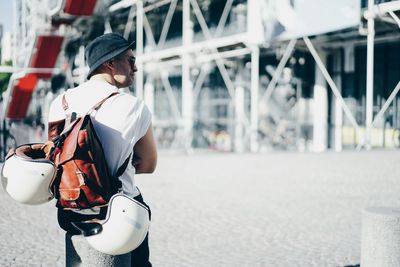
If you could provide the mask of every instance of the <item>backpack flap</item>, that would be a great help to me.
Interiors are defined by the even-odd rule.
[[[80,195],[81,187],[84,183],[84,178],[78,175],[76,168],[74,165],[73,161],[71,161],[63,165],[63,171],[59,188],[60,201],[74,201],[78,199]],[[76,175],[75,180],[71,177],[65,177],[65,175],[70,176],[75,173]],[[70,203],[69,207],[74,208],[75,203]]]

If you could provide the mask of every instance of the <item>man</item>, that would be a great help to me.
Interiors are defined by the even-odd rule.
[[[103,147],[105,157],[111,174],[115,175],[119,169],[133,152],[132,162],[119,178],[122,184],[122,189],[124,193],[143,203],[143,199],[138,189],[135,185],[134,175],[140,173],[152,173],[155,169],[157,158],[156,147],[151,126],[151,113],[142,101],[131,95],[118,90],[129,86],[134,82],[134,74],[137,70],[135,63],[135,58],[131,49],[133,44],[126,41],[120,34],[110,33],[98,37],[88,44],[85,50],[85,55],[89,68],[88,81],[76,87],[66,91],[65,96],[69,108],[74,116],[79,117],[84,115],[97,103],[106,98],[115,92],[120,92],[105,101],[101,107],[92,117],[94,127]],[[70,223],[74,221],[84,221],[99,217],[99,210],[85,210],[78,212],[58,209],[58,220],[60,227],[66,231],[66,243],[67,251],[66,260],[68,266],[77,263],[69,258],[80,257],[79,250],[85,250],[74,243],[74,235],[80,234]],[[62,101],[62,94],[52,102],[49,113],[49,141],[55,138],[63,129],[66,116]],[[117,256],[102,255],[98,257],[111,257],[108,262],[121,262],[118,257],[131,257],[131,266],[151,266],[149,259],[148,237],[137,249],[127,255]],[[68,255],[69,251],[76,251],[76,255]]]

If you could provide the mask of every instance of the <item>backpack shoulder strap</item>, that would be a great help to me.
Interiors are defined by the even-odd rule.
[[[108,96],[97,103],[89,110],[87,114],[89,114],[94,111],[97,111],[102,105],[105,101],[115,95],[119,94],[119,92],[113,92]],[[68,117],[68,114],[70,114],[69,107],[68,103],[66,99],[66,94],[64,93],[62,97],[62,106]]]
[[[132,154],[132,152],[120,167],[119,167],[117,171],[116,176],[117,177],[121,176],[123,174],[127,167]]]
[[[66,99],[66,94],[64,93],[62,97],[62,106],[65,112],[66,111],[67,111],[69,107],[68,104],[67,100]]]
[[[62,96],[62,107],[65,113],[66,118],[65,121],[65,127],[63,128],[69,128],[70,125],[77,119],[77,115],[76,112],[72,112],[69,107],[68,103],[66,99],[66,94],[65,92]]]
[[[105,101],[112,97],[116,95],[120,93],[118,92],[114,92],[112,93],[108,96],[96,104],[89,110],[87,114],[89,114],[93,112],[94,111],[98,111]]]
[[[115,176],[115,179],[113,179],[115,184],[115,188],[119,188],[117,189],[122,190],[122,184],[120,180],[118,179],[125,171],[126,170],[130,160],[132,154],[132,152],[120,167],[119,167]]]

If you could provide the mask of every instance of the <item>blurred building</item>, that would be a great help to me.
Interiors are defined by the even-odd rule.
[[[1,53],[0,57],[1,61],[0,60],[1,64],[3,64],[7,61],[11,61],[12,59],[12,33],[8,32],[3,32],[3,36],[2,36],[0,44],[1,44]]]
[[[205,148],[223,151],[257,151],[282,150],[314,151],[352,149],[359,147],[399,147],[400,113],[398,93],[400,76],[400,42],[398,13],[400,1],[375,1],[369,8],[366,0],[311,0],[307,1],[293,0],[125,0],[121,1],[103,0],[78,1],[74,0],[46,0],[28,1],[16,0],[17,24],[15,66],[26,70],[14,74],[9,90],[9,99],[5,109],[6,116],[11,120],[29,119],[45,124],[47,105],[54,95],[85,80],[84,46],[90,40],[104,32],[119,32],[127,38],[136,40],[137,72],[135,86],[129,89],[148,104],[154,115],[155,134],[160,148],[189,150],[193,148]],[[50,10],[40,8],[46,3]]]
[[[0,22],[0,44],[1,44],[3,37],[3,26]],[[2,59],[2,54],[0,49],[0,63]]]

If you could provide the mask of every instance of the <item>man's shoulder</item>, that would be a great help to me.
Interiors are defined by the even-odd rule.
[[[54,103],[61,103],[62,101],[63,96],[65,95],[72,90],[78,87],[74,87],[72,88],[68,88],[61,91],[57,92],[55,97],[52,101],[51,103],[53,104]]]
[[[148,109],[147,108],[143,100],[129,93],[121,92],[119,94],[113,97],[103,105],[99,111],[103,110],[103,111],[107,113],[111,113],[115,115],[129,118],[132,116],[136,117],[141,115],[140,114],[146,113]]]
[[[120,91],[118,95],[115,98],[114,104],[116,105],[120,104],[121,105],[135,106],[140,105],[144,102],[132,94],[121,91]]]

